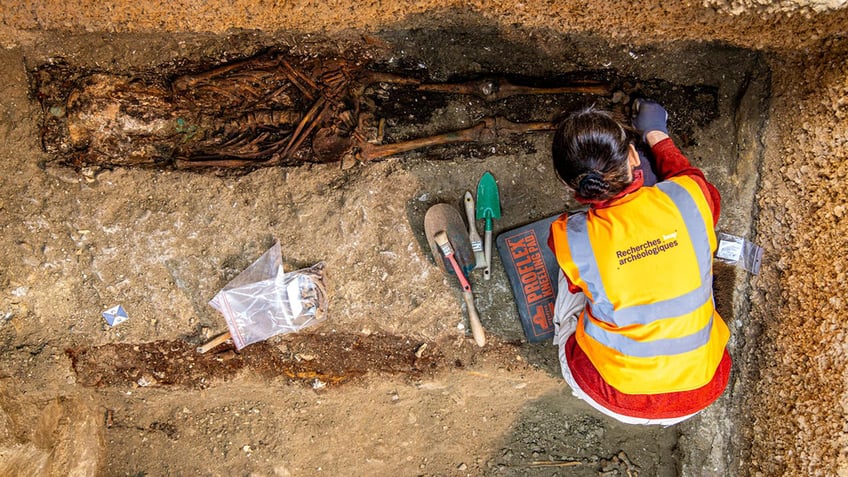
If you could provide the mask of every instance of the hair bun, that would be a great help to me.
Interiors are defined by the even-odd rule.
[[[576,192],[583,198],[592,200],[603,196],[610,190],[610,185],[599,171],[595,170],[592,170],[580,176],[578,183],[578,186]]]

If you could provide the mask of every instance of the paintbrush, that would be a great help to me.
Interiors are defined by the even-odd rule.
[[[473,338],[479,347],[485,346],[485,333],[476,310],[473,299],[473,294],[471,286],[464,274],[455,257],[453,248],[449,241],[445,231],[439,231],[434,235],[434,240],[441,250],[442,253],[450,263],[460,283],[463,293],[463,297],[468,308],[469,320]]]
[[[474,199],[470,191],[466,191],[464,198],[465,209],[466,211],[469,228],[469,239],[475,259],[475,268],[486,268],[486,262],[483,241],[476,228],[475,215],[475,208]]]

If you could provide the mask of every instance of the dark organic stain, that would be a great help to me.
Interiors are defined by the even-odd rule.
[[[265,378],[284,377],[296,382],[311,384],[318,380],[328,385],[341,384],[370,373],[402,374],[412,376],[421,376],[442,367],[444,358],[433,343],[429,345],[426,353],[419,357],[415,353],[422,343],[403,338],[376,334],[368,336],[335,333],[324,335],[304,335],[275,345],[264,342],[250,345],[237,352],[230,347],[224,346],[205,354],[197,353],[196,346],[181,340],[135,344],[117,343],[94,347],[75,348],[66,350],[80,383],[88,387],[131,386],[177,386],[191,388],[205,388],[217,381],[230,379],[240,373],[252,373]]]
[[[177,428],[175,425],[165,422],[155,421],[150,424],[149,430],[161,432],[165,434],[169,439],[173,440],[177,440],[179,437],[179,433]]]

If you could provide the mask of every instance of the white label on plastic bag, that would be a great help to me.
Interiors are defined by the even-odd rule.
[[[733,242],[722,240],[719,243],[718,249],[716,253],[717,257],[727,260],[732,261],[738,261],[741,256],[742,250],[742,243],[737,242]]]

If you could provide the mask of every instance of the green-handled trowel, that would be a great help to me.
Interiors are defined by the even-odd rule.
[[[479,220],[485,220],[484,249],[486,264],[484,271],[484,279],[488,280],[491,276],[492,234],[493,225],[492,220],[501,217],[501,213],[498,187],[494,177],[491,173],[487,171],[483,175],[479,181],[477,187],[476,218]]]

